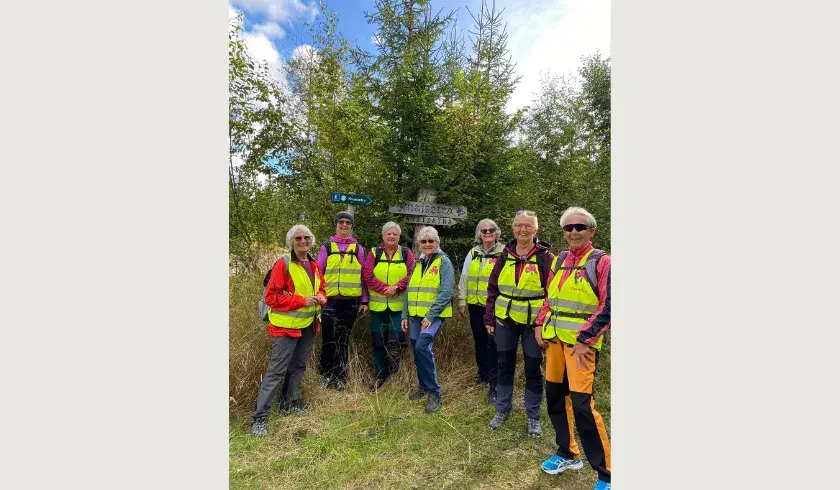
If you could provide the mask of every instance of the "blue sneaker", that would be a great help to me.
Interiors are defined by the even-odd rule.
[[[548,459],[544,461],[541,465],[542,470],[548,474],[554,475],[562,472],[568,469],[580,469],[584,466],[580,459],[566,459],[556,454],[554,454]]]
[[[597,480],[593,490],[611,490],[611,484],[610,482],[606,482],[599,479],[600,480]]]

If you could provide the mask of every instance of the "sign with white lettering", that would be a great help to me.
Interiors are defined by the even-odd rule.
[[[396,214],[404,214],[428,217],[431,216],[446,217],[458,219],[466,217],[468,209],[464,206],[460,206],[430,203],[424,203],[411,201],[404,204],[398,205],[393,205],[388,208],[389,212]]]
[[[408,223],[429,225],[432,226],[452,226],[458,223],[457,221],[451,218],[446,217],[432,216],[409,216],[405,219]]]

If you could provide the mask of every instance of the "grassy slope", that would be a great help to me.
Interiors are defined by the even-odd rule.
[[[351,385],[340,394],[320,387],[314,371],[318,342],[301,389],[310,411],[300,416],[280,416],[274,409],[268,423],[269,437],[259,439],[249,436],[250,410],[267,358],[268,343],[262,324],[254,319],[254,294],[259,295],[258,278],[231,278],[231,350],[230,487],[235,488],[531,488],[591,489],[596,477],[590,467],[556,476],[545,475],[538,464],[555,450],[553,430],[543,408],[543,437],[531,439],[525,435],[525,415],[522,409],[523,377],[521,358],[517,366],[513,416],[494,434],[486,428],[495,411],[486,403],[486,389],[471,384],[475,373],[471,335],[465,321],[448,321],[435,344],[444,404],[440,413],[424,414],[422,401],[412,402],[406,398],[417,384],[410,352],[403,353],[404,368],[376,395],[366,389],[371,379],[371,352],[366,318],[358,320],[351,342]],[[609,344],[601,358],[596,383],[596,406],[609,428]]]

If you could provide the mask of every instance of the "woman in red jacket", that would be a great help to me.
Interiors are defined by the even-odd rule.
[[[265,294],[265,303],[270,307],[268,331],[272,345],[267,371],[262,381],[253,413],[252,435],[267,436],[267,420],[275,394],[289,371],[287,401],[290,406],[302,411],[296,402],[299,398],[298,388],[313,348],[315,336],[319,331],[321,307],[326,304],[325,281],[316,259],[309,254],[316,237],[305,225],[295,225],[286,234],[286,245],[293,253],[284,255],[273,266]]]

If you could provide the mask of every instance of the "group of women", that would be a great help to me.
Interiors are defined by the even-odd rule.
[[[459,313],[468,319],[473,334],[478,384],[488,384],[488,400],[497,410],[489,425],[491,431],[499,429],[511,414],[517,346],[521,343],[524,357],[526,428],[528,435],[541,436],[540,409],[545,388],[548,416],[555,430],[558,450],[540,465],[545,473],[554,474],[583,466],[572,428],[577,427],[588,462],[599,475],[595,490],[610,489],[610,444],[603,421],[594,407],[592,388],[599,350],[610,325],[610,256],[591,245],[598,223],[584,208],[574,207],[565,211],[559,220],[569,249],[555,256],[547,243],[537,240],[538,219],[534,211],[517,211],[513,221],[513,239],[503,245],[499,226],[491,219],[481,219],[476,228],[476,245],[465,258],[458,286]],[[425,401],[425,412],[434,412],[442,408],[441,390],[432,346],[445,319],[453,316],[454,266],[440,247],[440,239],[434,227],[423,227],[417,232],[418,257],[398,243],[402,231],[395,221],[382,226],[382,244],[367,253],[352,235],[354,217],[342,211],[335,216],[336,234],[320,247],[317,259],[310,254],[315,238],[307,226],[295,224],[285,236],[290,253],[278,260],[266,280],[265,303],[270,308],[268,330],[272,345],[268,368],[262,381],[253,413],[252,435],[267,435],[267,419],[276,396],[283,411],[302,412],[299,387],[318,332],[323,336],[319,368],[324,386],[341,391],[347,382],[348,337],[358,314],[369,310],[376,379],[371,388],[378,391],[399,368],[401,346],[408,333],[417,374],[418,388],[408,399]],[[545,380],[542,371],[543,351],[546,357]]]

